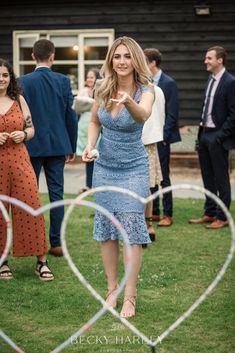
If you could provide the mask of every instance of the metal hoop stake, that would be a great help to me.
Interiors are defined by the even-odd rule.
[[[151,350],[151,353],[156,353],[156,346],[150,346]]]

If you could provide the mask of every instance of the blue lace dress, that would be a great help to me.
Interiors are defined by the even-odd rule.
[[[105,111],[101,106],[98,111],[98,117],[102,126],[102,132],[99,147],[100,156],[94,163],[93,179],[92,186],[115,186],[131,190],[143,197],[147,197],[150,191],[149,176],[149,163],[148,156],[142,143],[141,139],[143,124],[136,122],[125,107],[113,118],[110,112]],[[95,202],[107,209],[120,221],[128,236],[128,242],[131,244],[144,244],[151,243],[147,229],[144,214],[145,206],[137,200],[130,196],[115,192],[107,191],[109,192],[96,192],[94,195]],[[94,239],[99,241],[123,239],[114,225],[100,212],[96,211],[94,222]],[[141,85],[137,90],[134,99],[138,103],[140,96],[143,91],[149,91],[148,87]]]

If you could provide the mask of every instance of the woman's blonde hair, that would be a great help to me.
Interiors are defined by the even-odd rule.
[[[151,73],[148,67],[145,56],[143,51],[137,42],[133,39],[129,37],[124,36],[116,39],[113,43],[107,54],[105,61],[100,71],[101,77],[104,78],[97,83],[97,90],[96,92],[99,99],[104,102],[104,107],[107,111],[111,109],[110,97],[111,99],[117,92],[117,86],[118,82],[117,79],[117,75],[113,68],[112,60],[117,47],[122,44],[126,46],[129,51],[132,60],[132,64],[134,68],[134,82],[137,88],[140,84],[149,85],[151,76]]]

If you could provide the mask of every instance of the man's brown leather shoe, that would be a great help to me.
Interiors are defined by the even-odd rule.
[[[60,257],[60,256],[64,256],[63,255],[62,247],[60,246],[56,246],[58,247],[51,247],[49,250],[49,254]]]
[[[216,218],[213,216],[209,216],[205,215],[201,217],[196,219],[190,219],[188,222],[188,223],[193,224],[198,224],[209,223],[215,221]]]
[[[164,216],[159,222],[158,225],[161,226],[171,226],[173,222],[172,217],[168,216]]]
[[[206,226],[206,228],[211,229],[218,229],[222,228],[226,226],[228,226],[228,221],[225,221],[217,219],[210,224]]]
[[[152,221],[159,222],[160,220],[160,215],[152,215]]]

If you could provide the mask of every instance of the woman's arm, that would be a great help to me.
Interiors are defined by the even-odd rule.
[[[20,100],[24,117],[25,121],[24,129],[24,133],[25,131],[27,135],[26,141],[32,139],[35,133],[35,132],[32,120],[31,113],[29,109],[28,105],[23,96],[20,96]]]
[[[94,99],[90,97],[86,96],[78,96],[74,97],[74,103],[73,108],[77,114],[81,114],[88,111],[91,111],[94,101]]]
[[[118,104],[116,105],[124,104],[124,105],[134,120],[139,123],[143,123],[148,119],[151,114],[152,110],[152,106],[154,101],[154,90],[152,91],[143,92],[141,95],[139,103],[136,103],[130,95],[123,91],[119,91],[117,95],[121,98],[115,99],[111,99],[112,102],[116,102]]]
[[[23,96],[20,95],[19,97],[20,103],[24,118],[24,126],[23,131],[15,131],[10,134],[10,138],[16,143],[20,143],[24,141],[27,141],[33,138],[35,131],[33,125],[30,111],[28,106]]]
[[[99,108],[99,104],[98,99],[96,99],[93,105],[91,119],[88,126],[88,142],[82,156],[82,160],[85,162],[90,162],[94,160],[94,155],[93,158],[91,152],[95,147],[100,134],[101,126],[97,114]]]

